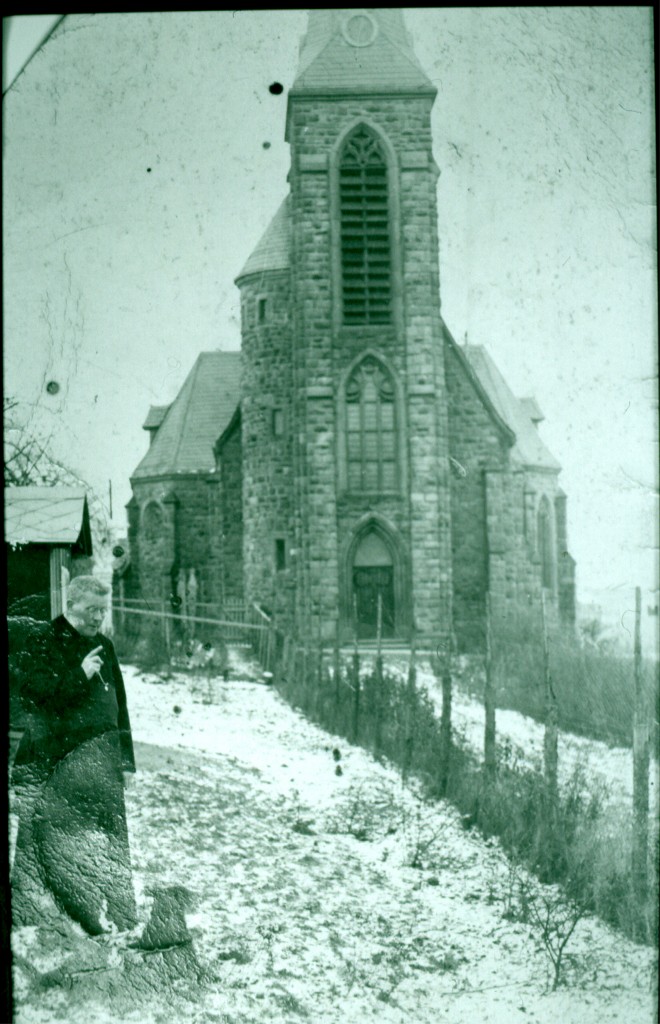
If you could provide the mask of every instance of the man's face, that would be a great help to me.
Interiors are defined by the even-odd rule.
[[[84,636],[93,637],[97,635],[106,612],[107,602],[105,596],[92,594],[83,594],[70,604],[67,610],[67,617],[73,626]]]

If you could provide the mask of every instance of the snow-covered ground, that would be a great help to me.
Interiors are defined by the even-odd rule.
[[[168,679],[124,668],[139,771],[126,795],[135,880],[142,916],[147,915],[150,886],[185,885],[193,894],[194,906],[187,919],[194,936],[196,967],[173,978],[153,957],[138,964],[124,960],[123,986],[102,992],[81,973],[71,990],[28,991],[25,977],[17,978],[17,1024],[119,1022],[166,1024],[179,1019],[200,1024],[358,1024],[375,1019],[389,1024],[560,1024],[650,1024],[654,1013],[654,951],[629,942],[595,919],[582,919],[570,943],[565,985],[551,992],[548,960],[531,925],[502,916],[511,902],[514,876],[497,843],[464,831],[455,809],[444,803],[429,805],[389,767],[312,725],[234,658],[232,681],[196,679],[177,673]],[[15,937],[16,948],[39,967],[38,938],[27,928]]]

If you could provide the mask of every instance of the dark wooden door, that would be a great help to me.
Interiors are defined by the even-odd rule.
[[[392,566],[377,566],[373,567],[354,567],[353,579],[356,602],[357,628],[359,639],[371,639],[377,637],[378,611],[378,598],[381,597],[382,617],[381,636],[385,638],[394,636],[394,595]]]

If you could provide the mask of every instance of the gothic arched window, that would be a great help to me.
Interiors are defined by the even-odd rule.
[[[397,475],[396,439],[397,429],[395,396],[393,382],[390,376],[376,359],[369,357],[358,364],[347,382],[345,392],[346,414],[347,482],[349,491],[392,491],[397,489]]]
[[[342,149],[339,166],[340,234],[343,316],[346,325],[389,323],[391,318],[391,264],[388,197],[387,163],[381,146],[375,135],[362,125],[350,134]]]
[[[552,540],[553,536],[550,505],[548,500],[544,495],[539,505],[537,519],[537,535],[538,551],[541,568],[541,578],[543,587],[552,589],[554,581],[554,569],[553,546]]]

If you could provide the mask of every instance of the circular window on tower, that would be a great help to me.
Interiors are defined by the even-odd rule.
[[[359,9],[351,12],[349,16],[344,19],[342,26],[342,32],[346,41],[352,46],[357,47],[364,47],[370,45],[376,38],[378,31],[378,26],[376,20],[364,9]]]

